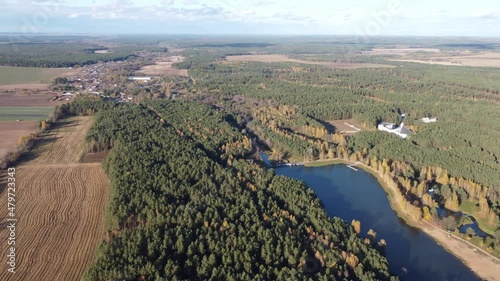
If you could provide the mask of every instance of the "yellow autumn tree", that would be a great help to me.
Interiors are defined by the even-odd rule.
[[[430,210],[428,206],[424,206],[423,211],[423,215],[424,219],[428,221],[432,221],[432,216],[430,212]]]
[[[359,234],[361,231],[361,226],[360,221],[356,220],[352,220],[351,224],[353,227],[356,233]]]

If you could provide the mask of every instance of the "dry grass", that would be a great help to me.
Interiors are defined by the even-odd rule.
[[[351,135],[362,131],[365,130],[361,123],[358,122],[353,119],[345,119],[343,120],[337,120],[329,121],[327,122],[331,124],[336,127],[336,132]]]
[[[14,152],[17,148],[17,142],[20,136],[25,135],[29,135],[37,130],[38,122],[24,122],[8,121],[0,122],[0,159],[4,157],[8,152]]]
[[[483,52],[482,53],[476,54],[465,53],[461,55],[451,56],[429,57],[421,58],[417,59],[409,58],[394,59],[390,61],[410,62],[428,64],[445,65],[462,66],[485,67],[500,67],[500,52]]]
[[[142,68],[137,72],[151,76],[166,76],[177,77],[181,76],[184,77],[188,77],[188,70],[184,69],[177,69],[173,67],[173,64],[182,61],[183,58],[175,59],[178,57],[165,57],[161,58],[157,61],[156,61],[154,65],[149,65]]]
[[[44,163],[79,163],[83,156],[84,150],[83,144],[86,133],[92,124],[92,117],[73,117],[62,120],[56,124],[54,128],[49,131],[42,139],[38,141],[35,149],[30,152],[30,158],[35,158],[29,163],[33,164]]]
[[[269,63],[284,62],[290,62],[295,63],[317,65],[321,65],[332,68],[339,69],[347,69],[370,68],[390,68],[395,66],[379,64],[363,63],[350,63],[330,62],[310,61],[290,58],[286,56],[282,55],[274,54],[257,54],[255,55],[249,55],[227,56],[226,59],[227,62],[248,62],[252,61]]]

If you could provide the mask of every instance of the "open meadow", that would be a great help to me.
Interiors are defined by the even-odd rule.
[[[102,168],[100,163],[79,163],[83,150],[74,148],[79,147],[88,128],[92,123],[91,117],[65,119],[54,129],[55,135],[49,134],[38,140],[35,158],[30,160],[29,156],[20,166],[16,167],[16,216],[19,220],[16,226],[16,274],[12,274],[3,269],[0,273],[0,280],[79,280],[93,259],[98,242],[104,234],[104,213],[108,198],[108,179]],[[2,179],[0,200],[7,203],[7,196],[5,178]],[[7,207],[0,210],[0,223],[4,226],[7,222]],[[9,230],[3,227],[0,230],[0,240],[5,244]],[[2,247],[2,256],[7,255],[6,247]]]
[[[367,63],[357,63],[335,62],[330,62],[312,61],[290,58],[288,56],[276,54],[257,54],[255,55],[243,55],[227,56],[226,59],[227,62],[264,62],[268,63],[287,62],[305,64],[317,65],[321,65],[325,66],[329,68],[338,69],[348,69],[371,68],[390,68],[395,67],[390,65]]]
[[[362,124],[357,121],[353,119],[347,119],[343,120],[337,120],[329,121],[328,123],[334,126],[336,132],[349,135],[353,134],[366,130],[364,126],[362,126]]]
[[[465,52],[460,54],[452,53],[441,53],[440,57],[435,54],[425,54],[427,55],[419,54],[418,55],[412,54],[405,54],[397,58],[392,57],[388,59],[389,61],[404,62],[409,62],[426,64],[437,65],[460,66],[483,67],[491,67],[500,68],[500,52],[483,52],[475,53]]]
[[[25,67],[20,67],[0,66],[0,85],[25,84],[42,84],[51,82],[56,77],[64,75],[68,75],[75,72],[75,70],[66,68],[47,68]]]
[[[52,107],[0,107],[0,121],[14,121],[18,120],[25,121],[38,121],[47,118],[50,113],[55,109]]]

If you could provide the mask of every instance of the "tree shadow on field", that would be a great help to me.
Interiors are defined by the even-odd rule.
[[[51,130],[58,129],[73,127],[75,127],[79,125],[79,121],[64,119],[52,125]]]
[[[55,134],[51,134],[47,135],[42,138],[36,140],[32,148],[21,156],[18,163],[24,163],[35,159],[41,155],[45,153],[45,151],[44,150],[40,151],[40,150],[36,148],[39,148],[49,144],[56,142],[59,139],[61,139],[61,137],[55,137]]]
[[[7,186],[7,169],[0,171],[0,194],[4,194],[3,193]],[[2,228],[0,225],[0,229]]]

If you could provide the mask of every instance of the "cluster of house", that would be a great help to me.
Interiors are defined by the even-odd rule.
[[[405,139],[410,135],[414,134],[413,132],[404,126],[404,118],[406,117],[406,113],[401,116],[403,117],[403,121],[399,126],[394,123],[384,122],[380,123],[377,128],[379,129],[377,130],[388,132],[396,135],[404,139]],[[435,117],[426,117],[421,119],[422,122],[427,123],[432,123],[437,122],[437,118]]]

